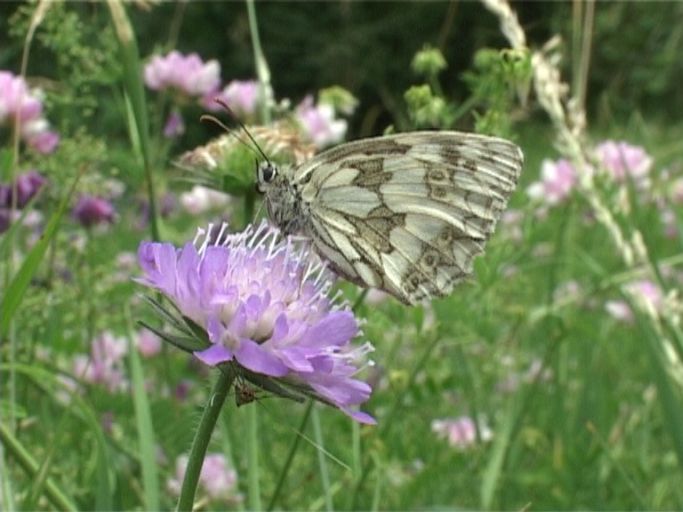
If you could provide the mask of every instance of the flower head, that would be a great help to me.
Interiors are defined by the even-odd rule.
[[[144,68],[144,82],[152,90],[174,89],[182,94],[192,97],[201,97],[218,89],[220,82],[220,66],[217,60],[211,60],[205,63],[196,53],[184,55],[177,51],[173,51],[165,56],[154,56]]]
[[[147,329],[142,329],[137,333],[136,344],[138,349],[143,356],[147,358],[157,355],[161,350],[161,339],[153,332]]]
[[[604,167],[612,176],[616,181],[621,182],[626,181],[629,177],[637,181],[641,181],[647,177],[652,166],[652,159],[641,146],[633,146],[625,142],[619,142],[608,140],[598,145],[595,150],[598,157]]]
[[[260,87],[258,82],[254,80],[233,80],[224,87],[223,90],[215,94],[210,94],[205,97],[203,101],[203,106],[212,111],[217,111],[222,108],[220,104],[214,100],[218,98],[224,102],[234,111],[236,115],[243,118],[248,117],[254,114],[258,105]]]
[[[91,227],[98,224],[111,223],[114,221],[115,211],[113,205],[108,201],[101,197],[85,195],[81,197],[72,211],[73,216],[85,227]]]
[[[7,122],[12,123],[18,122],[20,126],[20,133],[22,138],[30,148],[44,154],[50,153],[54,151],[59,141],[59,135],[51,130],[48,122],[43,116],[43,108],[40,91],[29,89],[28,85],[22,77],[7,71],[0,71],[0,126]]]
[[[18,176],[14,184],[0,184],[0,208],[8,208],[12,207],[14,200],[14,193],[16,193],[16,207],[22,208],[36,195],[46,182],[46,180],[38,171],[31,170]]]
[[[463,416],[456,418],[449,418],[433,420],[431,426],[433,432],[438,436],[446,439],[451,446],[460,449],[465,449],[475,444],[477,440],[477,428],[479,432],[479,437],[481,441],[488,441],[492,439],[493,434],[490,428],[481,420],[476,426],[474,421],[470,416]]]
[[[73,372],[75,376],[81,378],[87,382],[104,385],[110,392],[121,391],[125,390],[128,384],[124,371],[125,365],[124,359],[127,353],[127,343],[125,338],[115,337],[112,333],[105,331],[92,341],[90,355],[81,354],[74,357],[73,364]]]
[[[204,241],[197,246],[190,243],[179,249],[170,244],[145,242],[139,248],[139,261],[144,273],[141,282],[162,292],[172,301],[182,314],[204,329],[210,342],[207,348],[194,351],[195,356],[207,365],[214,366],[224,363],[235,363],[250,372],[277,379],[281,383],[305,390],[316,398],[337,407],[360,422],[375,423],[366,413],[352,411],[350,407],[365,402],[371,393],[370,386],[354,377],[358,370],[354,363],[373,349],[368,343],[353,349],[349,343],[359,332],[358,324],[351,311],[334,303],[327,294],[333,282],[322,264],[313,261],[306,249],[297,250],[290,239],[278,242],[279,232],[264,222],[255,228],[251,226],[240,234],[225,235],[225,224],[214,239],[211,225],[208,232],[199,232]]]
[[[182,207],[190,214],[197,215],[213,209],[226,209],[230,202],[230,196],[220,191],[200,185],[194,185],[191,191],[182,193],[179,200]]]
[[[541,180],[533,183],[527,188],[527,193],[531,198],[540,200],[550,205],[555,205],[559,203],[569,196],[577,181],[576,171],[569,161],[562,159],[555,161],[547,159],[543,161],[541,171]]]
[[[347,128],[347,122],[342,119],[335,119],[335,112],[332,106],[326,103],[319,103],[314,106],[312,96],[308,96],[296,107],[296,117],[307,135],[316,146],[321,147],[340,142],[344,138]]]
[[[660,287],[652,281],[645,279],[634,281],[625,285],[624,290],[629,296],[641,306],[659,313],[664,305],[664,296]],[[605,303],[605,309],[615,319],[629,323],[633,323],[634,317],[633,312],[628,303],[622,300],[612,300]]]
[[[44,119],[38,119],[22,125],[22,134],[24,139],[29,147],[42,154],[48,154],[53,152],[56,148],[60,139],[59,135],[55,132],[49,129],[49,123]]]
[[[8,71],[0,71],[0,123],[3,123],[8,117],[11,121],[16,115],[20,121],[24,122],[39,118],[42,113],[42,103],[36,95],[32,94],[23,78]]]

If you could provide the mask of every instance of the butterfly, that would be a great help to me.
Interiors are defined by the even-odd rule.
[[[316,251],[338,275],[361,286],[382,289],[406,304],[414,304],[426,298],[446,296],[473,271],[473,258],[481,253],[510,197],[516,186],[523,164],[523,154],[518,146],[504,139],[474,134],[444,131],[420,131],[363,139],[340,145],[322,152],[300,165],[281,167],[267,160],[256,165],[257,190],[263,194],[268,216],[284,233],[302,235],[309,239]]]

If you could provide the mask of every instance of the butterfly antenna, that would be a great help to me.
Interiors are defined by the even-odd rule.
[[[260,154],[265,160],[266,162],[271,163],[269,159],[265,153],[261,148],[244,124],[235,114],[225,101],[221,98],[215,98],[215,101],[223,107],[244,132],[253,144]]]
[[[208,114],[204,114],[200,117],[200,121],[204,122],[207,121],[212,122],[216,124],[222,128],[229,134],[236,138],[239,142],[251,150],[257,157],[262,155],[262,152],[259,153],[254,147],[244,140],[232,130],[214,116]]]

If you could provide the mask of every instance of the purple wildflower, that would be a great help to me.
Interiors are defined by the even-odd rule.
[[[153,332],[147,329],[141,329],[138,333],[136,340],[137,347],[142,356],[148,358],[154,356],[161,352],[161,339]]]
[[[123,391],[127,388],[128,382],[124,374],[125,363],[124,359],[127,353],[127,341],[123,338],[117,338],[111,332],[106,331],[92,341],[90,355],[81,354],[74,357],[73,364],[73,375],[90,383],[104,385],[110,392]]]
[[[659,312],[664,305],[664,297],[661,288],[656,284],[649,280],[644,279],[631,282],[624,287],[626,292],[644,307]],[[622,300],[610,300],[605,303],[605,309],[615,319],[628,323],[632,323],[634,319],[633,313],[628,303]]]
[[[533,199],[540,200],[550,205],[555,205],[561,202],[568,197],[576,184],[577,178],[575,170],[569,161],[562,159],[555,161],[547,159],[543,161],[541,171],[541,180],[532,183],[527,190],[527,194]]]
[[[254,114],[258,105],[259,97],[259,83],[254,80],[233,80],[224,87],[222,91],[212,94],[208,94],[203,100],[202,105],[208,109],[216,112],[222,108],[216,99],[220,99],[224,102],[240,117],[248,117]]]
[[[183,118],[181,114],[177,111],[172,111],[167,120],[163,130],[163,133],[166,138],[175,138],[181,136],[185,131],[185,126]]]
[[[45,178],[35,170],[31,170],[18,176],[13,184],[0,184],[0,233],[6,231],[14,220],[20,216],[19,212],[12,211],[13,205],[17,208],[23,208],[40,190],[46,182]],[[27,219],[32,220],[36,218],[33,216]]]
[[[144,80],[149,89],[156,90],[174,89],[187,96],[194,97],[201,97],[217,90],[220,85],[220,66],[217,60],[211,60],[205,63],[196,53],[184,55],[177,51],[173,51],[165,56],[154,56],[144,68]]]
[[[194,185],[190,192],[185,192],[181,194],[179,200],[182,207],[189,213],[193,215],[201,214],[213,209],[219,209],[224,210],[229,204],[231,199],[229,195],[217,190],[199,185]]]
[[[309,139],[318,147],[322,147],[342,141],[346,133],[347,127],[347,121],[335,118],[335,113],[334,108],[330,105],[325,103],[314,105],[312,96],[308,96],[296,107],[296,117]]]
[[[175,399],[181,402],[187,399],[191,390],[193,386],[192,381],[188,380],[181,380],[175,387],[173,391],[173,395]]]
[[[0,208],[11,208],[13,201],[13,195],[16,191],[16,204],[17,208],[23,208],[39,191],[46,182],[46,180],[38,171],[32,170],[18,176],[14,184],[0,185]]]
[[[12,124],[19,123],[22,137],[29,147],[43,154],[50,153],[55,149],[59,141],[59,135],[49,129],[49,123],[43,116],[43,107],[39,91],[31,91],[23,78],[7,71],[0,71],[0,126],[8,122]]]
[[[366,413],[352,411],[350,407],[366,402],[371,392],[370,386],[354,377],[358,370],[354,363],[373,349],[368,343],[358,348],[351,348],[350,342],[358,333],[358,324],[351,311],[334,303],[327,295],[332,283],[323,266],[312,261],[307,249],[296,251],[290,239],[278,241],[279,232],[264,222],[256,228],[250,226],[241,234],[225,235],[225,224],[212,242],[212,225],[198,248],[190,243],[179,249],[168,243],[142,243],[138,250],[139,261],[144,273],[141,282],[164,293],[184,315],[206,330],[211,344],[209,348],[193,352],[198,359],[210,366],[233,361],[252,372],[281,379],[283,383],[304,387],[320,399],[337,407],[355,419],[365,423],[375,423]]]
[[[608,140],[598,145],[595,150],[599,159],[604,167],[612,176],[617,182],[623,182],[629,177],[636,181],[643,181],[648,175],[652,166],[652,159],[641,146],[633,146],[625,142],[619,142]]]
[[[22,132],[26,141],[27,145],[36,151],[42,154],[51,154],[56,148],[60,139],[59,135],[55,132],[48,129],[49,126],[45,120],[39,120],[39,121],[28,123]]]
[[[485,442],[491,440],[493,436],[491,429],[481,420],[476,426],[474,420],[468,416],[462,416],[457,418],[449,418],[433,420],[431,425],[432,431],[440,437],[446,439],[451,446],[460,449],[465,449],[475,444],[477,440],[477,427],[479,431],[480,440]]]
[[[74,208],[72,212],[73,217],[79,221],[85,227],[91,227],[98,224],[111,223],[114,221],[115,211],[113,205],[106,199],[100,197],[87,195],[81,197]]]

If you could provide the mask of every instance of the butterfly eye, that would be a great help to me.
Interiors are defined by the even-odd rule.
[[[259,185],[263,184],[267,184],[273,181],[278,172],[276,167],[270,162],[264,162],[259,164],[257,168],[257,177]]]

